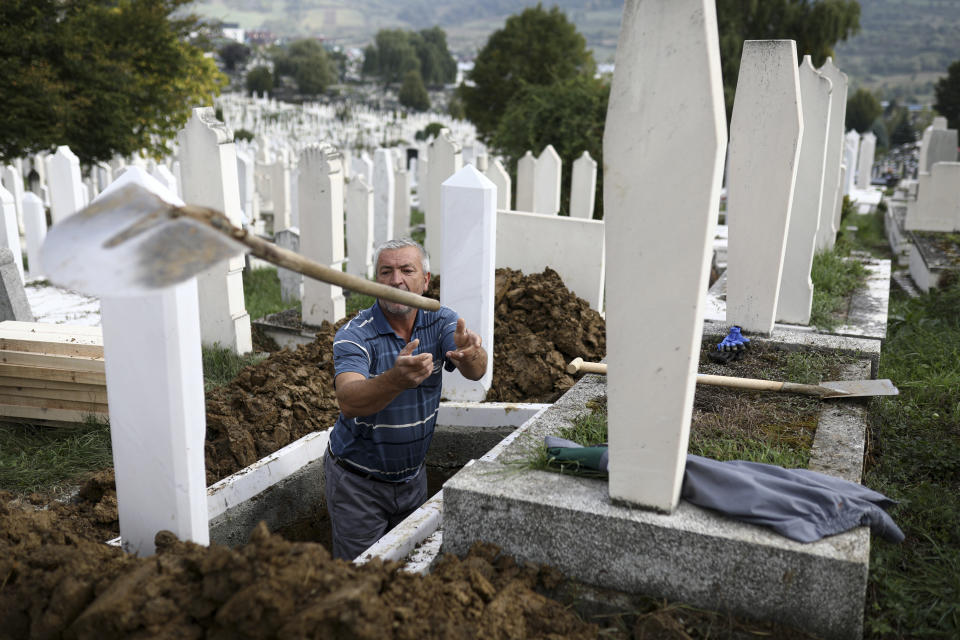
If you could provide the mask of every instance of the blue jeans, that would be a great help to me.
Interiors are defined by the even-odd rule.
[[[357,475],[337,465],[328,450],[324,458],[325,492],[328,512],[331,520],[333,539],[332,557],[351,561],[358,556],[423,504],[427,497],[427,481],[425,467],[421,467],[417,475],[408,481],[399,483],[382,482]]]

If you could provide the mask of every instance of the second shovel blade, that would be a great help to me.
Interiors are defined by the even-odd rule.
[[[865,379],[863,380],[839,381],[832,381],[822,382],[818,385],[838,392],[843,395],[829,396],[830,397],[850,397],[865,396],[898,395],[899,391],[889,379]]]

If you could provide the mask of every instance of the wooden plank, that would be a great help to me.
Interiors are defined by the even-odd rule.
[[[0,351],[13,351],[38,353],[56,355],[79,356],[99,359],[103,359],[103,346],[98,344],[85,344],[69,336],[62,336],[60,340],[46,340],[34,339],[33,334],[23,334],[13,337],[0,334]]]
[[[106,385],[104,372],[84,371],[78,371],[37,366],[25,366],[0,363],[0,376],[7,376],[28,379],[68,382],[74,382],[82,384],[91,384]]]
[[[101,418],[106,417],[106,412],[95,412],[66,409],[40,408],[12,405],[0,405],[0,417],[5,417],[17,420],[19,422],[40,422],[53,425],[84,422],[88,416],[92,415]]]
[[[0,394],[0,405],[7,406],[17,406],[38,408],[59,409],[66,409],[98,413],[108,413],[107,404],[66,400],[60,400],[45,398],[36,398],[21,396]]]
[[[84,336],[90,338],[98,338],[102,341],[102,328],[98,326],[72,325],[45,323],[14,321],[8,321],[0,322],[0,331],[6,330],[11,332],[28,333],[44,336],[55,335],[63,335]]]
[[[0,376],[0,386],[7,387],[27,387],[41,389],[79,391],[84,391],[105,392],[107,387],[103,384],[85,384],[66,381],[56,381],[27,378],[21,378],[9,376]]]
[[[48,389],[35,387],[13,386],[0,385],[0,396],[42,398],[54,400],[64,400],[103,404],[107,403],[107,391],[101,386],[99,390],[55,389]],[[83,385],[87,387],[99,388],[92,385]]]
[[[98,359],[79,356],[64,356],[37,354],[13,351],[0,351],[0,363],[14,365],[66,370],[104,373],[104,363],[102,359]]]

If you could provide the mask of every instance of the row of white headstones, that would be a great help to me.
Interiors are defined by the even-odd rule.
[[[947,128],[947,119],[938,116],[924,132],[921,140],[917,179],[912,181],[905,181],[900,184],[906,189],[908,200],[904,226],[906,230],[951,232],[960,231],[960,162],[957,162],[958,130]]]
[[[610,495],[614,500],[669,512],[676,507],[683,474],[707,281],[718,207],[726,138],[715,9],[710,0],[684,0],[670,3],[630,0],[625,5],[604,141],[607,320],[610,469]],[[793,41],[754,41],[745,44],[732,123],[729,168],[730,239],[728,319],[757,332],[770,333],[777,309],[787,238],[802,221],[807,268],[818,243],[829,246],[835,237],[846,78],[829,61],[818,73],[806,59],[799,69]],[[148,296],[102,299],[102,322],[123,547],[139,554],[153,553],[153,536],[161,528],[202,544],[208,541],[203,460],[205,422],[200,354],[202,306],[197,302],[243,294],[238,279],[243,260],[235,259],[181,285]],[[427,204],[428,238],[435,238],[443,274],[441,297],[479,332],[488,346],[493,344],[493,277],[498,236],[497,187],[471,164],[461,170],[451,158],[453,169],[440,185],[436,209]],[[236,161],[226,128],[207,109],[196,112],[179,143],[183,194],[191,203],[217,208],[240,223]],[[343,203],[341,158],[333,147],[318,145],[301,152],[301,189],[314,190],[300,200],[335,209]],[[335,264],[342,260],[342,217],[302,215],[304,254],[312,241],[323,238],[320,263]],[[177,196],[141,171],[128,171],[110,187],[136,180],[177,204]],[[490,383],[451,379],[444,388],[482,389]],[[332,286],[310,280],[304,285],[323,288],[319,301],[332,298]],[[443,163],[443,145],[430,150],[430,166]]]

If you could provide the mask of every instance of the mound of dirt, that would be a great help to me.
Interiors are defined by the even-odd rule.
[[[137,559],[115,548],[70,533],[55,511],[18,511],[0,503],[0,611],[4,611],[1,637],[103,639],[142,637],[187,638],[476,638],[596,638],[599,630],[536,591],[538,587],[554,588],[561,581],[556,572],[534,566],[520,567],[491,546],[476,545],[464,560],[447,555],[432,574],[423,577],[402,573],[397,563],[372,562],[359,568],[331,557],[320,544],[290,542],[269,533],[262,522],[249,544],[233,549],[214,545],[209,548],[179,541],[167,531],[157,534],[157,556]]]

